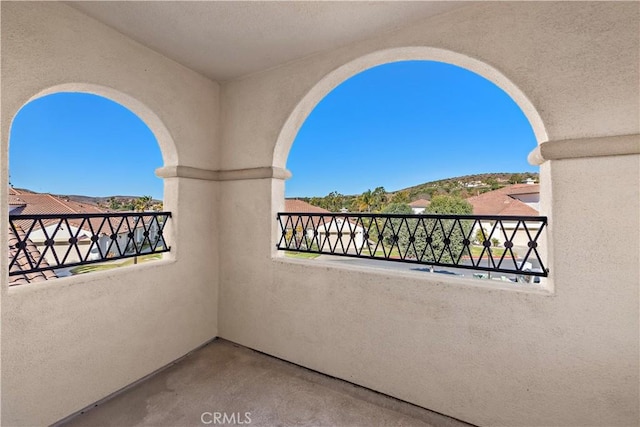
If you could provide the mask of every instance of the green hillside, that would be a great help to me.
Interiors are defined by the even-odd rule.
[[[367,191],[359,195],[344,195],[335,191],[323,197],[307,197],[297,198],[316,206],[335,212],[345,209],[352,212],[379,212],[392,203],[398,203],[405,204],[420,199],[430,200],[434,195],[449,195],[461,198],[466,198],[504,187],[511,184],[522,183],[529,178],[538,183],[539,178],[538,173],[532,172],[506,173],[489,173],[461,176],[432,181],[390,192],[381,187]]]

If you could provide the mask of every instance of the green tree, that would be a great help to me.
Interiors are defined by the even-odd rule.
[[[110,197],[108,201],[108,205],[109,209],[115,210],[119,210],[122,208],[122,204],[119,200],[114,197]]]
[[[399,191],[394,194],[393,195],[390,200],[390,203],[401,204],[408,204],[410,201],[410,195],[408,190],[403,190],[405,191]]]
[[[424,221],[426,226],[428,235],[431,239],[431,247],[433,252],[428,248],[423,259],[427,261],[450,263],[457,261],[463,255],[468,254],[465,248],[464,239],[471,240],[470,234],[473,226],[473,220],[434,219],[430,218]],[[429,214],[454,215],[470,215],[473,211],[472,205],[464,199],[455,196],[439,195],[433,197],[430,204],[424,211]],[[449,242],[447,246],[447,238]]]
[[[403,258],[417,259],[424,247],[425,241],[425,235],[418,232],[412,240],[411,236],[416,234],[416,230],[419,220],[414,218],[390,218],[377,221],[380,230],[384,230],[382,234],[385,248],[388,254],[395,246]],[[383,209],[382,213],[389,214],[413,215],[413,211],[409,205],[405,203],[390,203]]]
[[[150,208],[153,200],[151,196],[141,196],[136,199],[134,203],[134,207],[136,211],[142,212]]]
[[[486,180],[486,184],[490,186],[491,190],[495,190],[501,187],[497,180],[495,178],[491,177]]]
[[[322,207],[332,212],[340,212],[341,209],[345,207],[345,197],[340,193],[336,191],[333,191],[323,198],[324,202],[322,203]]]
[[[473,206],[467,201],[459,197],[444,195],[436,195],[431,199],[431,203],[426,209],[426,213],[439,214],[469,215],[473,213]]]
[[[373,200],[371,210],[375,212],[379,212],[383,209],[387,202],[387,195],[386,190],[382,187],[378,187],[373,190],[372,194]]]
[[[321,207],[323,207],[323,202],[322,198],[318,197],[312,197],[309,201],[310,204],[314,206]]]
[[[371,212],[371,210],[374,200],[373,192],[369,189],[361,194],[356,200],[357,211],[362,212]]]
[[[438,192],[437,188],[433,187],[429,187],[424,191],[429,195],[429,199],[430,199]]]
[[[521,174],[515,173],[517,174],[512,174],[509,180],[510,183],[512,184],[516,184],[520,183],[524,180]]]
[[[129,199],[126,201],[121,201],[121,205],[120,210],[127,211],[131,211],[135,210],[135,200],[133,199]]]

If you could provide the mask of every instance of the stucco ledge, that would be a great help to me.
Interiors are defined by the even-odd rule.
[[[640,154],[640,134],[631,134],[629,135],[623,135],[602,137],[571,139],[563,140],[549,141],[542,143],[529,153],[528,158],[528,162],[533,165],[540,165],[549,160],[556,160],[578,158],[612,156]]]
[[[502,281],[484,280],[470,278],[448,277],[442,274],[435,277],[431,273],[403,271],[384,268],[346,265],[327,260],[306,260],[286,258],[277,255],[271,259],[275,266],[292,266],[308,268],[314,270],[318,269],[325,270],[329,269],[349,272],[360,273],[390,280],[403,279],[422,282],[430,286],[434,286],[471,289],[491,291],[503,291],[538,295],[543,296],[556,296],[548,282],[544,285],[514,284],[509,285]]]

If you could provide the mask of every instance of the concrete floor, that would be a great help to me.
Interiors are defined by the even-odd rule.
[[[335,379],[221,339],[217,339],[161,372],[62,424],[66,427],[93,426],[190,426],[217,425],[285,426],[428,426],[461,427],[467,424],[349,383]]]

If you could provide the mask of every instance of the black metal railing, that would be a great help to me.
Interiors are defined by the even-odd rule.
[[[494,272],[547,277],[548,271],[539,252],[539,240],[547,223],[547,218],[539,216],[445,215],[426,214],[420,215],[354,213],[277,213],[280,234],[276,249],[280,250],[384,260]]]
[[[13,276],[90,264],[171,251],[164,237],[164,230],[170,216],[171,212],[118,212],[120,213],[9,215],[9,275]]]

